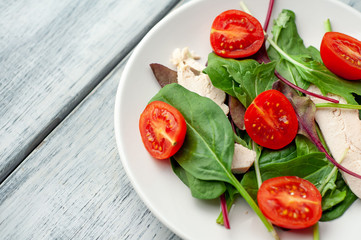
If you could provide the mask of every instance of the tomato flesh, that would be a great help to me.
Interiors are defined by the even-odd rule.
[[[247,109],[244,116],[246,130],[251,139],[261,146],[272,149],[280,149],[292,142],[296,135],[298,130],[298,122],[296,114],[289,100],[280,92],[276,90],[268,90],[258,95]]]
[[[263,182],[257,193],[257,199],[260,209],[267,218],[274,224],[281,227],[289,229],[300,229],[309,227],[318,222],[322,215],[322,208],[321,204],[322,198],[320,193],[316,187],[310,182],[304,179],[294,176],[284,176],[280,177],[272,178]]]
[[[184,141],[186,133],[186,123],[184,118],[178,110],[172,106],[164,102],[158,101],[154,101],[147,105],[140,117],[139,124],[139,129],[144,146],[153,157],[159,159],[166,159],[174,155],[181,147]]]
[[[240,10],[230,10],[223,12],[214,19],[211,30],[210,41],[212,48],[217,55],[228,58],[243,58],[254,54],[261,48],[264,38],[263,28],[257,19],[250,15]]]
[[[320,52],[322,60],[327,68],[332,72],[337,75],[345,79],[350,80],[361,80],[361,41],[344,34],[336,32],[327,32],[324,36],[321,43]]]

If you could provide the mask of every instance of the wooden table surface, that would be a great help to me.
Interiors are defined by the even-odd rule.
[[[189,1],[169,0],[105,0],[101,1],[89,0],[34,0],[30,1],[22,0],[7,1],[1,0],[0,8],[0,161],[0,239],[180,239],[156,219],[143,203],[132,187],[122,167],[117,151],[113,127],[113,115],[115,95],[121,74],[133,49],[150,29],[173,9]],[[361,11],[361,0],[341,0],[346,3]]]

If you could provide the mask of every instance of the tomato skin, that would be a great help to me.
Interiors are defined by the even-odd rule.
[[[298,121],[297,116],[289,100],[280,92],[276,90],[267,90],[257,96],[246,110],[244,119],[246,131],[253,141],[264,147],[272,149],[281,149],[293,141],[298,131]]]
[[[332,72],[337,75],[345,79],[350,80],[361,80],[361,41],[358,40],[348,35],[337,32],[326,32],[322,40],[320,48],[320,52],[322,60],[327,68]]]
[[[185,138],[187,126],[183,115],[174,107],[162,101],[153,101],[146,106],[140,117],[139,124],[139,129],[143,143],[148,152],[156,159],[166,159],[174,155],[181,147]]]
[[[240,10],[228,10],[218,15],[214,20],[212,25],[210,37],[210,41],[212,48],[217,55],[227,58],[241,58],[250,56],[256,53],[261,47],[264,41],[264,35],[262,26],[256,18]]]
[[[283,176],[269,179],[263,182],[257,193],[257,200],[261,211],[274,225],[288,229],[300,229],[309,227],[318,222],[322,215],[322,196],[316,187],[310,182],[296,176]]]

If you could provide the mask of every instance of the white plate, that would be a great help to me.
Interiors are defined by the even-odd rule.
[[[227,230],[221,226],[217,225],[215,221],[219,213],[219,200],[209,201],[204,201],[193,198],[188,189],[173,173],[168,161],[159,161],[151,158],[145,149],[141,141],[138,129],[139,116],[152,96],[156,94],[160,89],[149,67],[149,63],[160,63],[171,67],[169,60],[173,49],[187,46],[201,56],[202,63],[206,62],[208,54],[211,50],[209,43],[209,37],[210,27],[214,18],[224,10],[233,9],[239,9],[239,0],[205,0],[201,1],[193,1],[172,12],[155,26],[146,36],[137,47],[128,62],[119,84],[115,106],[115,131],[118,148],[123,165],[135,189],[141,198],[156,217],[178,235],[183,238],[196,240],[203,239],[211,240],[230,239],[273,239],[258,218],[243,200],[239,200],[230,213],[231,230]],[[321,0],[277,0],[274,7],[273,16],[277,16],[284,8],[295,11],[300,35],[304,40],[306,45],[311,45],[318,47],[324,32],[323,22],[329,17],[334,31],[340,31],[361,39],[361,33],[358,25],[361,21],[361,13],[337,1]],[[326,223],[320,223],[321,239],[335,239],[350,238],[356,239],[360,233],[359,229],[361,217],[361,201],[357,200],[342,218]],[[244,0],[251,12],[263,25],[268,5],[268,0]],[[285,231],[279,230],[279,234],[282,239],[312,239],[312,229],[300,231]]]

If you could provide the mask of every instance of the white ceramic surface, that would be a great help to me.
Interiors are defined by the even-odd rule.
[[[139,136],[138,125],[139,116],[149,100],[160,89],[149,67],[150,63],[159,63],[172,67],[169,61],[173,49],[187,46],[201,56],[201,62],[205,63],[210,50],[209,37],[210,27],[214,18],[224,10],[239,8],[239,0],[204,0],[193,1],[172,12],[154,27],[144,38],[134,51],[125,69],[119,84],[116,98],[114,122],[118,148],[123,165],[136,191],[155,216],[173,231],[182,238],[198,240],[203,239],[272,239],[263,224],[242,199],[237,202],[230,214],[231,230],[227,230],[215,222],[220,210],[218,201],[204,201],[193,198],[188,189],[172,172],[169,162],[152,159],[146,151]],[[318,47],[324,32],[323,22],[329,17],[334,31],[340,31],[360,39],[361,31],[356,23],[361,23],[361,13],[339,2],[330,0],[277,0],[274,7],[273,16],[277,16],[284,8],[294,11],[296,15],[299,32],[306,45],[311,45]],[[356,239],[360,232],[358,228],[361,217],[361,201],[357,200],[341,218],[327,223],[320,223],[320,232],[322,239],[341,239],[346,237]],[[268,6],[268,0],[244,0],[253,15],[263,24]],[[281,239],[312,239],[312,229],[298,231],[286,231],[278,230]]]

